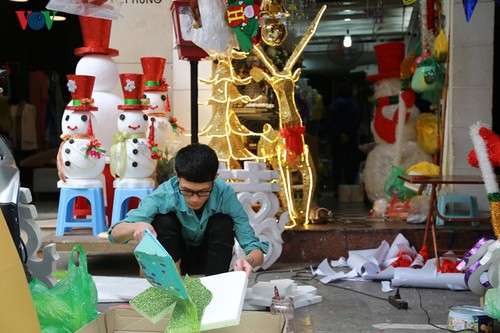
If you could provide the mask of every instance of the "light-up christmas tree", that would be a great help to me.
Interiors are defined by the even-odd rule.
[[[201,136],[208,136],[211,138],[209,144],[217,153],[219,160],[227,162],[229,168],[242,168],[238,161],[253,160],[264,160],[266,156],[259,157],[248,150],[245,146],[245,142],[246,137],[263,135],[251,131],[240,122],[233,108],[238,104],[255,101],[248,96],[240,94],[236,86],[248,84],[252,79],[250,76],[242,80],[236,73],[232,65],[233,58],[241,58],[246,55],[233,51],[231,57],[221,53],[216,56],[217,64],[214,75],[211,79],[200,79],[200,82],[213,85],[214,95],[205,103],[213,106],[213,114],[211,119],[207,126],[198,134]],[[271,127],[266,126],[269,132]]]

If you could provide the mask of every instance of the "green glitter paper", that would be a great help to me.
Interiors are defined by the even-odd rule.
[[[200,332],[200,324],[201,318],[198,318],[196,306],[195,307],[194,303],[188,300],[180,299],[177,303],[171,318],[165,331],[167,333],[183,333]]]
[[[165,332],[168,333],[181,333],[200,332],[200,325],[204,310],[209,304],[213,297],[212,293],[202,284],[200,278],[192,278],[186,275],[183,281],[186,290],[191,300],[189,300],[173,295],[165,289],[152,286],[129,301],[130,305],[138,312],[153,323],[155,323],[171,313],[171,317]]]
[[[202,284],[199,278],[192,278],[186,275],[183,282],[191,301],[181,299],[178,301],[173,314],[165,332],[168,333],[175,333],[200,332],[200,325],[204,310],[212,300],[213,296],[211,292]]]
[[[129,301],[130,305],[138,312],[153,323],[156,323],[173,311],[179,298],[172,296],[162,289],[152,286]]]
[[[209,305],[213,297],[211,291],[206,288],[201,282],[200,278],[192,278],[186,275],[184,279],[184,284],[188,294],[193,303],[195,304],[197,311],[198,318],[200,318],[200,322],[203,315],[204,309]]]

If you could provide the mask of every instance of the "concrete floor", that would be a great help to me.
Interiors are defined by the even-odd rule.
[[[428,332],[445,330],[450,306],[460,305],[480,306],[480,299],[470,291],[456,291],[437,289],[413,288],[401,288],[399,292],[402,298],[408,302],[408,310],[398,310],[387,301],[388,297],[395,294],[395,290],[387,293],[381,291],[381,282],[336,282],[326,285],[319,282],[317,277],[312,276],[310,268],[315,266],[319,263],[281,263],[277,262],[268,270],[254,273],[249,282],[249,286],[261,281],[268,281],[276,279],[293,279],[300,285],[310,285],[317,288],[317,293],[322,296],[322,302],[299,308],[295,310],[295,332],[307,333],[346,332],[367,332],[371,333],[388,332]],[[128,253],[120,254],[92,254],[88,256],[89,272],[93,275],[103,275],[137,277],[139,273],[137,263],[132,254]],[[44,202],[37,205],[39,216],[47,221],[51,220],[56,213],[54,209],[58,203]],[[57,269],[66,269],[68,252],[60,252],[61,258],[57,264]],[[495,322],[494,332],[500,332],[500,325]],[[100,304],[97,309],[104,310],[110,305]]]
[[[317,288],[317,294],[322,296],[322,302],[295,309],[295,333],[322,333],[341,332],[374,333],[433,332],[446,330],[447,321],[450,307],[458,305],[470,305],[479,306],[480,299],[470,291],[455,291],[439,289],[411,288],[400,288],[399,292],[401,297],[408,303],[408,310],[398,310],[387,301],[388,297],[394,295],[396,290],[389,292],[382,292],[380,282],[352,282],[346,281],[323,284],[315,277],[310,274],[311,264],[281,264],[277,263],[270,270],[255,272],[249,280],[249,287],[257,282],[281,279],[292,279],[299,285],[309,285]],[[139,277],[138,265],[133,255],[127,254],[107,255],[88,255],[88,265],[90,274],[97,275],[132,277]],[[66,269],[68,252],[63,252],[57,265],[58,269]],[[98,310],[103,311],[115,304],[99,304]],[[499,324],[495,323],[495,332],[500,332]]]

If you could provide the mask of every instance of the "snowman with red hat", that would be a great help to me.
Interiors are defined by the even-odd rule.
[[[93,104],[92,93],[95,78],[93,76],[73,75],[67,75],[68,82],[67,86],[72,98],[72,102],[66,108],[67,112],[62,121],[63,134],[61,136],[63,140],[60,146],[57,158],[57,166],[60,179],[58,183],[58,187],[66,187],[77,188],[94,187],[93,185],[102,186],[102,182],[97,179],[103,171],[105,166],[104,149],[102,149],[101,144],[94,136],[92,125],[92,118],[91,113],[99,109]]]
[[[74,53],[82,58],[78,61],[75,71],[76,74],[94,76],[95,80],[92,95],[95,101],[95,104],[99,106],[99,112],[92,115],[95,135],[99,138],[102,145],[108,155],[113,139],[113,134],[117,131],[116,124],[116,107],[122,103],[122,97],[113,93],[119,83],[119,69],[112,57],[119,55],[119,51],[109,47],[110,36],[112,21],[107,19],[98,18],[86,16],[80,16],[79,18],[84,46],[75,48]]]
[[[401,76],[401,65],[405,56],[405,50],[404,43],[397,41],[380,44],[374,47],[378,63],[379,74],[368,76],[367,80],[374,83],[375,111],[371,125],[372,131],[376,145],[369,153],[367,157],[363,175],[364,176],[365,190],[369,200],[373,202],[378,199],[388,199],[384,189],[384,185],[390,174],[393,165],[406,168],[423,161],[432,162],[432,156],[421,148],[417,142],[417,132],[416,123],[420,114],[419,110],[415,105],[415,93],[409,89],[402,91]]]
[[[184,129],[177,124],[177,121],[171,114],[170,104],[168,94],[169,86],[163,76],[166,60],[165,58],[157,57],[141,57],[141,63],[143,70],[145,82],[144,91],[144,98],[149,100],[148,108],[145,112],[148,116],[148,127],[147,136],[152,137],[157,144],[159,149],[165,154],[173,155],[177,146],[179,145],[178,135]]]
[[[110,153],[110,171],[113,176],[119,176],[113,183],[115,188],[153,188],[155,183],[151,176],[155,172],[157,159],[161,158],[162,154],[152,137],[147,137],[148,117],[144,112],[148,107],[148,101],[143,99],[144,76],[140,74],[127,73],[119,75],[124,98],[124,104],[118,106],[118,110],[123,111],[118,115],[117,125],[118,131],[114,136],[113,142]]]

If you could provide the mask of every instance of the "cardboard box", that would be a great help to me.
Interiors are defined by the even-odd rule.
[[[162,319],[158,323],[153,324],[134,310],[126,308],[113,308],[101,314],[101,315],[80,329],[75,333],[163,333],[168,323],[168,318]],[[258,311],[242,311],[240,325],[206,331],[212,333],[281,333],[284,326],[284,319],[282,315],[275,315],[268,312]]]

